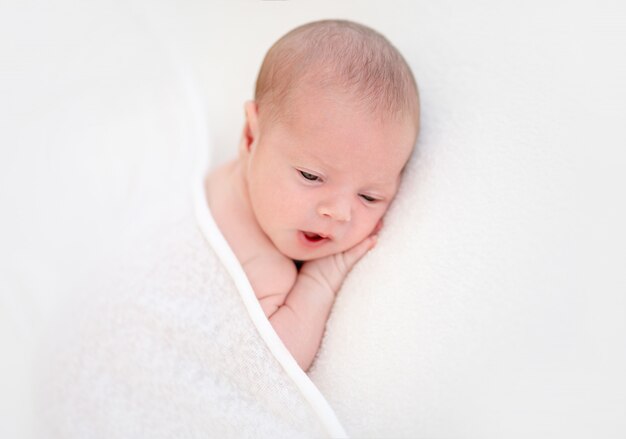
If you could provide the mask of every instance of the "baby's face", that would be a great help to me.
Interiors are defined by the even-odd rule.
[[[344,251],[354,246],[370,235],[388,208],[398,189],[402,170],[412,150],[415,133],[414,123],[409,122],[390,121],[383,123],[378,118],[355,109],[349,102],[317,95],[313,98],[300,98],[295,101],[293,115],[288,122],[266,124],[260,127],[259,134],[252,144],[246,159],[250,202],[259,225],[280,252],[293,259],[305,261]]]

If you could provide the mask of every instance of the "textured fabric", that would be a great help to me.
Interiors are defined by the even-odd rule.
[[[46,437],[73,438],[273,437],[327,437],[326,432],[294,383],[288,378],[261,338],[249,318],[236,288],[217,256],[202,235],[192,215],[186,215],[144,240],[127,256],[128,261],[111,291],[100,291],[98,299],[82,316],[80,324],[71,325],[73,337],[68,338],[48,379]]]

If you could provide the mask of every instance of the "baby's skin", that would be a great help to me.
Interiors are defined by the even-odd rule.
[[[304,88],[290,103],[289,116],[276,119],[264,118],[255,102],[245,103],[246,120],[237,158],[215,169],[206,180],[207,201],[218,226],[241,263],[264,312],[284,344],[304,371],[309,369],[319,348],[329,314],[339,289],[350,270],[376,244],[377,234],[382,226],[382,219],[398,189],[403,169],[411,153],[417,129],[408,119],[383,118],[355,104],[353,98],[339,94]],[[295,261],[303,263],[298,271]]]

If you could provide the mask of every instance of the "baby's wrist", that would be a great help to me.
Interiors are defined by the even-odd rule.
[[[302,288],[306,288],[313,295],[321,301],[334,301],[337,291],[328,280],[323,276],[318,276],[305,269],[300,272],[298,281],[296,283],[300,283]]]

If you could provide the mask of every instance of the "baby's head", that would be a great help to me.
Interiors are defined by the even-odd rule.
[[[380,34],[364,26],[349,21],[319,21],[296,28],[277,41],[267,53],[257,80],[255,101],[246,103],[246,118],[240,158],[243,162],[250,203],[258,224],[279,251],[293,259],[309,260],[344,251],[361,242],[375,229],[396,194],[404,167],[412,151],[419,129],[419,101],[417,87],[409,67],[398,51]]]

